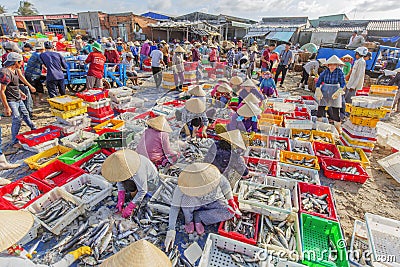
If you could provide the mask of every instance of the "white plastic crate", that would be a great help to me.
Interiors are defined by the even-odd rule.
[[[314,100],[304,100],[305,105],[312,111],[317,110],[318,108],[318,103]]]
[[[60,139],[56,138],[55,139],[42,143],[38,145],[34,146],[31,147],[26,144],[21,143],[23,149],[36,153],[44,152],[45,151],[53,147],[58,145],[59,144],[59,140]]]
[[[273,105],[273,109],[279,112],[282,112],[289,113],[294,111],[296,107],[296,104],[294,103],[288,103],[274,102]],[[270,99],[267,100],[270,101]]]
[[[56,126],[62,129],[60,130],[66,135],[71,134],[77,131],[87,128],[91,126],[91,119],[88,117],[87,117],[83,119],[80,124],[74,125],[66,125],[64,124],[54,123],[53,126]]]
[[[309,175],[312,179],[312,184],[316,184],[319,185],[321,184],[318,171],[313,169],[301,167],[302,166],[298,166],[282,163],[278,163],[277,168],[277,178],[292,180],[299,182],[298,181],[300,180],[291,179],[281,176],[281,172],[283,171],[288,172],[293,172],[297,171],[301,173]]]
[[[64,185],[61,187],[69,193],[77,190],[85,184],[89,184],[97,186],[101,188],[102,190],[96,194],[91,196],[83,195],[81,200],[84,205],[86,209],[90,210],[100,202],[112,194],[113,186],[100,175],[88,174],[84,174]]]
[[[242,210],[257,213],[268,216],[271,216],[278,219],[285,219],[287,215],[291,213],[293,208],[292,204],[292,200],[290,190],[283,188],[282,190],[284,193],[285,203],[283,208],[274,207],[272,206],[268,206],[267,204],[263,204],[258,201],[254,200],[246,200],[243,198],[245,194],[248,190],[252,190],[256,188],[266,186],[263,185],[252,183],[243,180],[240,186],[240,190],[238,198],[239,204],[239,208]]]
[[[314,124],[312,120],[304,120],[290,119],[286,119],[285,117],[284,124],[285,122],[285,127],[288,128],[293,129],[291,128],[300,129],[313,129]]]
[[[31,212],[34,215],[39,212],[43,211],[46,207],[50,205],[59,199],[63,198],[64,199],[71,202],[77,206],[71,210],[66,214],[52,227],[48,225],[35,216],[36,220],[44,227],[55,235],[59,235],[63,229],[79,216],[84,213],[84,207],[79,199],[73,196],[67,192],[62,188],[56,187],[44,195],[29,206],[28,205],[27,210]]]
[[[387,173],[391,175],[399,184],[400,182],[400,151],[389,156],[378,161],[378,162],[382,168],[383,167]]]
[[[126,96],[122,97],[111,97],[112,103],[111,101],[111,105],[112,107],[117,104],[121,104],[119,105],[130,103],[132,97],[130,96]]]
[[[263,249],[247,244],[225,237],[211,233],[210,233],[205,244],[201,258],[198,266],[201,267],[236,267],[238,266],[233,260],[230,254],[226,253],[225,251],[241,253],[251,258],[255,258],[258,254],[266,257],[267,252]],[[255,263],[251,263],[246,266],[261,266]]]
[[[322,131],[332,133],[332,134],[335,139],[339,139],[339,134],[336,128],[332,125],[331,124],[317,121],[315,124],[315,127],[312,128],[319,131]]]
[[[107,98],[102,98],[104,99],[101,99],[95,102],[86,102],[86,105],[91,108],[95,109],[99,109],[103,107],[110,106],[110,102],[111,100]]]
[[[37,220],[35,219],[32,227],[28,233],[18,242],[18,244],[23,245],[24,245],[30,242],[36,238],[38,234],[38,230],[41,226],[39,222],[35,221]]]
[[[290,258],[288,260],[296,262],[302,259],[302,254],[303,256],[302,249],[301,237],[300,233],[299,218],[296,212],[295,214],[294,212],[290,214],[283,220],[294,221],[294,227],[296,243],[296,251],[291,251],[288,253]],[[258,246],[262,247],[266,247],[267,251],[271,252],[274,251],[273,246],[270,246],[270,244],[263,244],[259,241],[261,241],[261,234],[266,226],[265,227],[264,220],[264,214],[260,219],[261,221],[259,233]]]
[[[368,213],[366,213],[365,217],[368,233],[369,245],[372,251],[375,261],[384,258],[389,259],[389,257],[393,257],[394,261],[392,262],[387,261],[382,263],[388,266],[400,266],[400,221],[391,219]]]
[[[349,251],[354,253],[350,253],[349,261],[355,266],[359,267],[364,266],[357,262],[357,258],[355,258],[355,252],[354,254],[355,249],[355,245],[359,248],[360,248],[364,251],[368,251],[369,249],[368,237],[367,228],[365,222],[359,220],[355,220],[352,236],[350,245],[350,249]]]
[[[313,150],[311,142],[298,140],[290,140],[290,144],[291,150],[292,152],[294,148],[297,147],[307,148],[309,152],[304,154],[308,154],[314,156],[315,156],[314,150]],[[296,152],[299,153],[301,152]]]
[[[357,125],[354,124],[349,120],[343,124],[343,128],[350,130],[353,132],[357,133],[359,133],[355,135],[360,135],[363,133],[365,133],[369,135],[376,135],[379,131],[382,135],[382,131],[383,129],[379,130],[378,127],[374,128],[369,127],[365,126]],[[384,127],[384,131],[385,131],[386,134],[390,134],[391,132],[388,128]],[[378,122],[378,126],[379,124],[381,122]],[[400,134],[400,131],[399,132]]]
[[[108,90],[109,94],[109,97],[119,98],[124,97],[130,96],[129,97],[133,94],[133,90],[127,87],[120,87],[118,88],[110,89]]]
[[[388,140],[387,145],[397,150],[400,150],[400,135],[395,134],[391,134],[393,135],[389,136]]]
[[[356,107],[360,107],[374,109],[378,109],[385,105],[385,98],[369,96],[354,96],[350,99],[352,99],[352,103],[351,104]]]
[[[246,180],[244,180],[252,183],[265,184],[265,180],[266,178],[265,174],[259,173],[257,173],[249,171],[249,176],[252,176]],[[238,195],[240,191],[240,185],[241,181],[245,181],[240,179],[234,184],[232,191],[234,196],[238,196]]]
[[[292,201],[293,209],[291,209],[295,212],[298,212],[299,208],[298,202],[298,198],[297,181],[290,179],[286,179],[269,176],[265,176],[265,184],[278,187],[283,188],[290,190]]]
[[[265,153],[273,158],[272,160],[280,160],[280,150],[276,149],[259,147],[253,146],[248,146],[244,154],[245,157],[253,157],[257,158],[259,157],[251,156],[250,155],[251,150]]]
[[[273,136],[286,137],[290,138],[290,132],[291,132],[289,128],[274,126],[276,125],[272,126],[270,130],[269,135]]]
[[[83,114],[81,115],[75,116],[71,118],[65,119],[59,118],[61,117],[56,117],[58,123],[66,125],[75,126],[81,124],[85,118],[88,118],[88,116],[87,114]]]
[[[63,145],[74,149],[78,151],[85,151],[95,143],[94,140],[100,136],[97,134],[80,130],[78,130],[78,131],[72,134],[61,139],[61,141]],[[81,138],[85,139],[84,141],[78,144],[77,145],[76,141]]]

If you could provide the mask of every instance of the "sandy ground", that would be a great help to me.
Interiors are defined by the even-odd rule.
[[[356,219],[363,220],[365,212],[371,213],[400,220],[400,185],[378,165],[377,160],[391,154],[390,150],[377,146],[370,158],[371,168],[367,170],[370,174],[371,178],[363,185],[351,182],[339,181],[322,178],[321,181],[324,185],[330,185],[333,189],[337,212],[340,218],[340,221],[347,237],[350,238],[353,230],[353,224]],[[45,103],[34,107],[34,121],[37,127],[42,127],[54,121],[49,111],[49,105]],[[299,74],[289,73],[285,85],[285,89],[279,89],[289,91],[293,94],[297,94],[302,95],[311,93],[295,88],[300,78]],[[3,147],[10,139],[10,118],[2,118],[1,123],[3,134]],[[392,116],[389,122],[398,127],[400,120],[400,114]],[[30,130],[24,123],[20,132]]]

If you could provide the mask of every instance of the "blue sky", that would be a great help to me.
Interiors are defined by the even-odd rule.
[[[82,11],[93,11],[97,10],[112,13],[125,12],[130,11],[136,14],[144,13],[150,10],[156,12],[179,15],[196,11],[208,12],[214,14],[224,14],[249,18],[255,20],[259,20],[263,17],[268,16],[307,16],[311,18],[316,18],[322,15],[328,15],[340,13],[346,13],[350,19],[400,19],[400,0],[394,0],[377,1],[365,0],[284,0],[202,0],[198,1],[184,0],[74,0],[30,0],[41,13],[45,14],[64,13],[76,13]],[[0,4],[5,5],[9,13],[17,10],[19,1],[15,0],[10,1],[4,0],[0,0]]]

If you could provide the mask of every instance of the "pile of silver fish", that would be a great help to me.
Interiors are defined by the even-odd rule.
[[[100,186],[94,185],[90,183],[86,183],[81,186],[81,187],[74,191],[69,192],[71,193],[71,194],[80,198],[81,198],[84,196],[88,198],[101,192],[102,190],[102,188]]]
[[[315,167],[315,159],[311,158],[313,159],[306,160],[308,159],[305,157],[304,157],[300,160],[295,160],[290,158],[286,158],[286,161],[289,163],[291,163],[304,166],[307,167]]]
[[[267,144],[263,141],[259,139],[255,139],[251,141],[250,144],[252,146],[258,146],[265,147],[266,145]]]
[[[193,267],[193,266],[184,256],[183,258],[178,248],[178,246],[175,246],[170,252],[167,256],[171,261],[173,267]]]
[[[268,159],[272,160],[277,159],[269,153],[264,149],[257,150],[253,149],[252,148],[249,152],[249,157],[255,157],[264,159]]]
[[[52,160],[56,158],[61,155],[61,152],[58,152],[48,157],[44,157],[39,159],[39,160],[36,161],[37,164],[41,164],[40,165]]]
[[[56,171],[48,175],[44,178],[44,181],[51,185],[55,185],[54,181],[52,180],[50,180],[62,174],[64,172],[62,171]]]
[[[21,182],[20,185],[15,186],[11,193],[3,195],[2,197],[18,208],[22,208],[25,205],[30,201],[40,195],[41,193],[36,184],[31,183]]]
[[[356,175],[360,175],[356,167],[342,167],[342,168],[332,165],[328,166],[327,167],[328,171],[329,170],[338,172],[348,174]]]
[[[281,169],[280,173],[280,177],[293,179],[309,183],[313,183],[314,181],[312,177],[311,176],[298,171],[282,171]]]
[[[285,140],[270,140],[269,143],[269,147],[275,149],[283,150],[287,150],[288,148],[288,142]]]
[[[316,151],[318,156],[319,153],[319,156],[325,156],[334,158],[335,154],[330,150],[326,148],[323,150],[318,150]]]
[[[311,135],[307,133],[300,132],[292,135],[293,139],[297,140],[298,139],[310,139],[310,137]]]
[[[244,200],[255,201],[263,203],[269,206],[273,206],[275,207],[282,208],[285,206],[286,202],[285,197],[285,193],[284,189],[272,186],[268,186],[257,187],[253,189],[246,188],[248,192],[244,192],[243,198]]]
[[[279,254],[280,257],[287,257],[289,251],[296,251],[296,240],[294,222],[289,220],[288,218],[285,220],[273,220],[267,216],[263,216],[263,228],[259,235],[258,243],[265,248],[268,246],[268,250],[280,251],[278,252],[284,252]]]
[[[325,194],[320,196],[314,194],[308,193],[302,193],[301,196],[301,200],[302,208],[308,212],[313,212],[328,216],[329,216],[327,197],[329,195]]]
[[[242,216],[238,219],[235,215],[232,219],[225,221],[224,226],[224,231],[227,232],[235,232],[241,234],[247,238],[248,239],[254,239],[255,237],[255,232],[256,216],[258,216],[254,213],[248,212],[242,212]]]
[[[257,164],[250,162],[246,165],[248,165],[249,169],[253,171],[258,172],[264,173],[268,175],[272,175],[273,177],[273,169],[272,164],[270,165],[261,164],[257,163]]]
[[[311,152],[308,147],[304,146],[295,146],[293,147],[292,145],[292,152],[307,154],[311,154],[309,153]]]
[[[160,187],[157,191],[157,195],[156,192],[151,199],[149,203],[151,206],[153,208],[164,214],[169,214],[170,204],[172,201],[173,196],[175,189],[177,186],[177,179],[168,179],[164,180],[160,179],[161,186]]]
[[[314,141],[320,141],[328,143],[331,143],[331,139],[327,137],[323,136],[314,135],[313,138]]]
[[[346,151],[342,152],[341,151],[341,155],[343,159],[354,160],[361,160],[361,158],[358,152],[356,151],[352,152]]]
[[[96,154],[92,157],[94,158],[92,158],[81,165],[80,168],[84,170],[89,173],[94,174],[101,174],[101,169],[102,165],[108,156],[105,154],[101,152],[102,153]]]
[[[61,198],[56,201],[52,203],[48,206],[42,211],[35,213],[35,216],[39,218],[42,221],[51,227],[52,227],[57,224],[58,221],[62,220],[62,217],[68,213],[70,211],[76,207],[77,206],[73,203],[62,198]]]
[[[213,142],[211,139],[193,139],[195,140],[188,141],[187,144],[185,151],[183,152],[184,160],[189,163],[198,162],[204,159],[204,158],[207,153]]]
[[[289,133],[287,131],[283,131],[279,129],[274,129],[272,133],[271,131],[271,134],[272,136],[283,137],[289,138],[290,136],[290,130]]]
[[[162,169],[161,172],[162,173],[169,176],[175,177],[179,177],[180,174],[183,170],[181,168],[174,165],[173,165]]]

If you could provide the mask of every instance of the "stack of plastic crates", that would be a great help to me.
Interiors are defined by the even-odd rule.
[[[103,122],[109,119],[113,118],[114,114],[110,104],[110,99],[106,97],[108,97],[108,91],[104,91],[100,89],[92,89],[94,90],[89,90],[85,92],[79,93],[78,92],[77,96],[84,100],[88,108],[88,114],[92,124],[98,124]]]
[[[343,126],[343,131],[340,139],[343,145],[355,148],[360,148],[369,153],[373,151],[377,138],[377,134],[376,127],[379,120],[384,118],[390,111],[390,109],[384,108],[385,100],[381,98],[360,96],[356,96],[352,98],[352,105],[346,108],[350,114],[350,119]]]
[[[66,95],[47,99],[51,107],[51,114],[57,117],[57,121],[56,126],[61,128],[64,135],[68,135],[73,133],[79,130],[84,129],[90,127],[90,120],[86,114],[87,110],[87,106],[83,105],[83,100],[77,97]]]
[[[135,105],[136,105],[132,98],[133,90],[127,87],[119,87],[121,88],[111,89],[109,91],[109,95],[111,99],[111,105],[112,109],[119,113],[130,112],[135,112],[136,108]]]
[[[185,83],[189,83],[189,84],[197,82],[196,81],[196,71],[198,64],[198,62],[185,62],[184,65],[185,70],[184,75]]]
[[[168,89],[171,90],[175,89],[176,86],[175,85],[174,76],[172,71],[164,71],[162,75],[162,85],[164,89]]]
[[[37,153],[43,152],[53,147],[58,145],[59,138],[61,135],[61,129],[56,126],[50,125],[41,128],[23,133],[16,136],[16,137],[24,149],[32,152]]]

